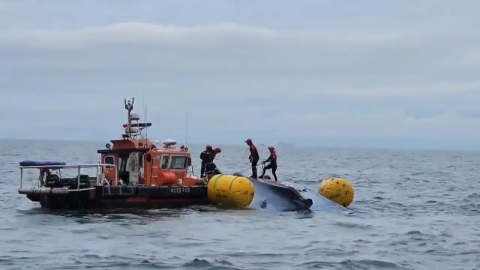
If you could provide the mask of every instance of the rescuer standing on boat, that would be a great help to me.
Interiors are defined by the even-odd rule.
[[[206,163],[204,167],[205,168],[204,172],[204,176],[209,179],[210,177],[214,175],[221,174],[221,173],[214,162],[214,160],[217,154],[221,153],[221,149],[217,147],[211,153],[212,157],[211,161]]]
[[[270,162],[268,165],[263,168],[263,172],[261,176],[258,178],[263,178],[265,174],[266,170],[271,169],[275,180],[277,183],[277,177],[276,173],[277,167],[277,157],[276,152],[274,147],[271,146],[267,148],[270,150],[270,155],[268,159],[264,161],[263,162],[264,165],[266,162]]]
[[[251,163],[252,173],[251,178],[257,178],[257,165],[260,158],[259,155],[258,151],[256,147],[253,143],[251,139],[248,139],[245,141],[249,147],[250,153],[249,159]]]
[[[205,175],[205,168],[206,164],[213,162],[213,161],[215,154],[213,149],[211,145],[207,145],[204,151],[200,154],[201,164],[201,177],[202,179]]]

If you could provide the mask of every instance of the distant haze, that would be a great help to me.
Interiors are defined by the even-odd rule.
[[[159,140],[170,138],[185,142],[188,112],[188,140],[194,143],[242,144],[245,139],[275,145],[279,142],[293,143],[298,146],[455,149],[474,150],[480,149],[480,1],[350,1],[348,5],[339,1],[290,1],[282,0],[242,1],[198,1],[194,0],[156,1],[91,1],[12,1],[2,0],[0,4],[0,86],[3,102],[0,108],[0,138],[89,140],[102,141],[120,137],[126,117],[122,99],[136,97],[136,111],[143,115],[143,95],[148,109],[147,120],[154,123],[148,135]]]

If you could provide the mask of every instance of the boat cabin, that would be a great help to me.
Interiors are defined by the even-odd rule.
[[[150,186],[173,185],[182,185],[186,181],[193,181],[189,175],[188,171],[191,166],[191,156],[187,147],[176,148],[176,140],[166,140],[162,142],[162,147],[157,147],[156,142],[148,140],[146,137],[141,136],[142,130],[146,129],[152,125],[152,123],[139,123],[140,118],[138,114],[131,113],[134,99],[130,102],[125,101],[125,107],[128,112],[128,123],[123,125],[126,133],[122,135],[122,139],[115,140],[111,140],[112,145],[106,143],[106,149],[96,151],[101,155],[101,163],[115,165],[115,167],[105,169],[105,177],[111,185],[146,185]]]
[[[176,142],[172,140],[163,141],[163,148],[157,148],[153,142],[146,140],[134,140],[127,139],[123,140],[112,140],[113,147],[107,144],[106,149],[97,151],[101,156],[101,163],[115,165],[118,171],[116,175],[114,167],[105,169],[105,178],[113,185],[123,184],[130,185],[145,185],[154,186],[182,184],[182,180],[187,176],[189,168],[191,165],[191,156],[187,148],[183,147],[179,148],[175,147]],[[114,179],[117,174],[119,179]]]

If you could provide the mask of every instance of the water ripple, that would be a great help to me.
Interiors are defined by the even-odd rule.
[[[480,269],[480,230],[478,226],[480,219],[479,153],[434,152],[314,149],[278,149],[280,166],[278,173],[282,179],[288,179],[296,186],[315,191],[322,179],[338,176],[350,179],[355,184],[356,200],[349,211],[319,211],[315,214],[220,210],[210,206],[187,209],[136,210],[83,213],[75,212],[54,212],[42,209],[16,193],[19,174],[15,167],[21,159],[62,159],[69,163],[97,161],[96,149],[104,147],[103,143],[1,141],[0,172],[2,172],[0,196],[0,208],[2,215],[0,222],[0,269],[117,269],[369,269]],[[232,172],[248,168],[235,164],[245,164],[244,147],[224,147],[218,163],[220,168]],[[194,156],[198,156],[201,146],[192,146]],[[261,148],[262,155],[266,157],[266,149]]]

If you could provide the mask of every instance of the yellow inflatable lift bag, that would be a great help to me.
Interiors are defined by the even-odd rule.
[[[345,207],[347,207],[353,202],[354,198],[354,191],[353,187],[349,181],[345,179],[337,178],[328,178],[330,179],[323,180],[320,185],[318,189],[318,194],[324,197]]]
[[[236,208],[243,208],[249,206],[253,200],[254,194],[254,185],[248,178],[230,175],[219,174],[221,175],[215,175],[209,180],[207,189],[208,197],[212,204],[219,205]]]

